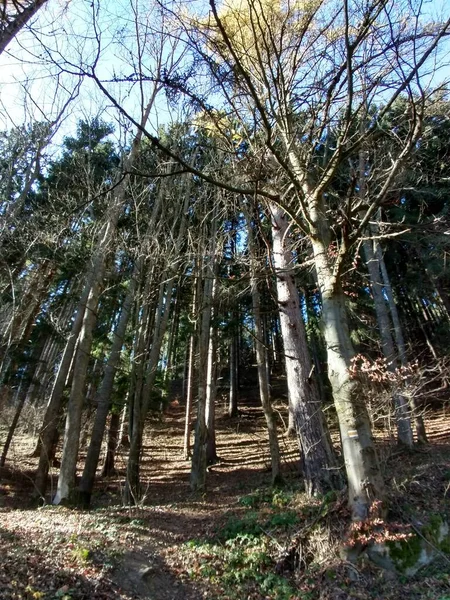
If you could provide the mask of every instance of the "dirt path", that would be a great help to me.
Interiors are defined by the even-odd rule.
[[[35,460],[26,457],[34,441],[23,436],[16,441],[8,468],[1,471],[0,502],[0,537],[2,552],[0,567],[0,599],[84,600],[130,599],[149,600],[193,600],[220,598],[214,585],[208,579],[192,577],[192,568],[182,549],[193,540],[212,540],[231,516],[245,516],[250,509],[240,500],[258,489],[268,489],[270,482],[269,459],[262,412],[253,401],[234,420],[220,413],[217,422],[217,445],[220,462],[209,470],[207,493],[195,496],[189,489],[189,462],[182,458],[184,416],[182,407],[172,407],[162,420],[149,420],[146,433],[142,470],[143,499],[137,507],[124,507],[121,502],[127,452],[122,451],[117,460],[118,476],[98,481],[91,511],[80,512],[60,507],[47,507],[27,510],[23,508],[32,492],[32,478]],[[436,472],[447,477],[450,467],[448,447],[449,415],[439,413],[427,422],[432,445],[421,453],[406,458],[401,465],[406,468],[407,464],[419,474],[411,484],[411,492],[430,509],[434,499],[442,496],[442,481],[436,479]],[[281,444],[284,473],[287,479],[298,483],[299,465],[295,440],[282,439]],[[383,460],[389,468],[393,450],[387,445],[381,447]],[[341,593],[334,598],[359,597]],[[436,480],[436,490],[430,489]]]

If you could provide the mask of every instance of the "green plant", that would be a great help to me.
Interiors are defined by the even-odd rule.
[[[77,547],[72,550],[72,555],[75,560],[83,564],[88,563],[91,557],[91,553],[89,549],[84,547]]]
[[[231,517],[228,522],[219,534],[220,539],[225,541],[245,534],[254,536],[258,536],[262,535],[262,530],[258,520],[258,513],[252,511],[247,513],[242,519]]]

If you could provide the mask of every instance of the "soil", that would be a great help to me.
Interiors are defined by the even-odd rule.
[[[15,438],[6,467],[0,470],[0,540],[2,548],[0,566],[0,599],[87,600],[119,599],[132,600],[193,600],[222,598],[220,589],[206,578],[193,578],[189,555],[180,551],[189,540],[212,540],[233,515],[244,515],[248,509],[242,498],[258,489],[270,489],[269,457],[262,413],[250,390],[247,403],[241,403],[239,416],[230,420],[224,404],[217,413],[217,448],[219,460],[208,472],[207,491],[202,495],[194,495],[189,488],[190,463],[183,458],[184,409],[175,401],[161,418],[150,418],[147,425],[141,475],[143,493],[138,506],[124,506],[122,500],[126,461],[126,447],[117,454],[117,476],[98,480],[90,511],[84,511],[48,505],[37,508],[31,504],[36,459],[30,457],[35,439],[21,429]],[[450,485],[450,411],[442,407],[428,414],[426,421],[430,444],[413,452],[400,452],[385,430],[377,430],[377,442],[389,489],[392,514],[399,519],[426,517],[428,513],[449,515]],[[297,598],[340,600],[355,598],[410,598],[436,600],[450,600],[450,561],[444,558],[437,571],[427,571],[407,581],[363,561],[354,566],[341,559],[334,548],[334,553],[312,571],[292,572],[285,574],[299,589]],[[282,436],[281,443],[284,475],[288,485],[300,487],[301,470],[296,441]],[[328,524],[341,536],[348,527],[348,512],[341,497]],[[50,491],[56,487],[57,467],[51,473]],[[262,593],[247,598],[272,599]],[[279,404],[280,415],[285,421],[285,406]],[[81,452],[79,466],[81,471],[84,456]],[[290,540],[285,538],[282,543],[287,547]],[[295,538],[295,530],[287,535]]]

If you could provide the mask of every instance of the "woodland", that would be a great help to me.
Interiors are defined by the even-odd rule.
[[[211,0],[208,4],[129,0],[110,2],[1,0],[0,57],[45,73],[43,88],[54,90],[52,104],[42,103],[28,77],[20,82],[25,118],[19,122],[0,96],[4,127],[0,132],[0,535],[0,598],[74,599],[109,598],[279,600],[368,598],[450,600],[450,245],[450,93],[448,88],[450,11],[418,0]]]

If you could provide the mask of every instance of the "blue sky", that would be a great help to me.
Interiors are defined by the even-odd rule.
[[[60,0],[49,0],[48,4],[39,14],[32,26],[37,35],[24,30],[0,58],[0,128],[4,128],[43,118],[54,119],[75,87],[77,79],[69,74],[60,72],[56,66],[48,62],[46,53],[36,39],[37,36],[52,49],[51,55],[56,59],[59,54],[71,59],[75,66],[80,59],[90,63],[96,51],[95,32],[92,27],[92,6],[89,0],[71,0],[67,3]],[[106,79],[121,72],[130,74],[133,70],[131,50],[135,49],[134,16],[130,7],[140,4],[135,0],[101,0],[100,20],[103,50],[97,71]],[[77,120],[104,112],[105,118],[119,124],[119,116],[92,82],[84,81],[76,101],[72,103],[57,138],[61,139],[64,133],[73,133]],[[134,116],[140,113],[140,94],[138,89],[125,84],[120,89],[120,98]],[[424,11],[434,17],[438,16],[447,17],[450,13],[450,0],[423,0]],[[154,129],[171,118],[162,95],[151,116],[151,123]],[[157,16],[147,14],[151,1],[140,2],[142,12],[137,16],[140,23],[148,19],[151,26]],[[438,79],[450,78],[450,68],[446,67],[439,72]],[[127,129],[123,123],[117,129],[121,137]],[[450,63],[449,43],[443,60]],[[149,83],[143,91],[144,97],[151,92]],[[122,44],[117,43],[117,31],[122,37]],[[145,60],[150,64],[152,59],[149,55]]]

